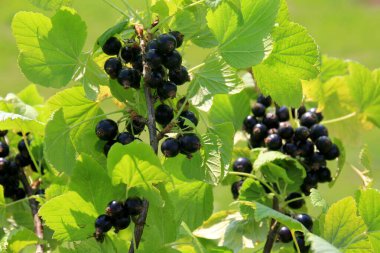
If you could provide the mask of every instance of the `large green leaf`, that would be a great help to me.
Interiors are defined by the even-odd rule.
[[[55,10],[61,7],[62,6],[68,6],[71,4],[72,0],[29,0],[29,2],[30,2],[37,7],[46,10]]]
[[[337,253],[342,252],[328,242],[326,241],[322,238],[314,234],[310,233],[307,234],[307,239],[311,244],[311,246],[312,252],[317,253],[325,253],[327,252],[332,253]]]
[[[22,115],[0,111],[0,129],[6,129],[20,131],[25,133],[30,132],[32,132],[36,134],[40,134],[42,135],[44,131],[44,125],[43,123],[33,119],[26,117]]]
[[[16,229],[11,231],[9,236],[8,239],[8,252],[22,252],[23,249],[28,246],[32,245],[36,245],[38,239],[34,232],[28,229],[22,227],[18,229]]]
[[[61,8],[51,19],[41,14],[30,12],[20,12],[15,15],[12,24],[13,33],[20,51],[19,62],[22,71],[29,80],[35,83],[48,87],[53,87],[57,88],[65,86],[72,78],[78,65],[83,63],[79,63],[79,58],[86,39],[86,26],[79,16],[73,9],[67,8]]]
[[[29,85],[17,94],[17,97],[23,101],[26,104],[33,106],[37,106],[43,104],[44,100],[44,99],[39,93],[37,89],[36,85],[32,84],[30,85]]]

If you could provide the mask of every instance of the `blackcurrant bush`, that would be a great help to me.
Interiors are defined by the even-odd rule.
[[[156,71],[154,70],[152,71],[148,71],[144,77],[145,84],[149,87],[156,89],[157,88],[163,85],[164,77],[160,71]]]
[[[276,114],[280,122],[284,122],[289,120],[290,118],[289,111],[287,107],[285,106],[283,106],[276,109]]]
[[[330,150],[326,153],[324,155],[327,161],[328,160],[333,160],[339,157],[340,153],[340,151],[337,145],[333,144]]]
[[[107,158],[109,152],[111,148],[117,141],[113,140],[111,140],[107,141],[104,145],[103,150],[103,152]]]
[[[314,113],[317,115],[318,123],[322,121],[323,119],[323,115],[322,113],[317,111],[317,108],[312,108],[308,111]]]
[[[263,104],[259,103],[255,103],[252,108],[252,110],[251,108],[253,114],[255,115],[253,116],[259,117],[263,117],[265,116],[266,108]]]
[[[294,143],[285,143],[282,148],[282,150],[284,153],[293,157],[296,157],[297,155],[298,148],[297,147]]]
[[[303,157],[311,157],[314,153],[314,145],[311,141],[307,140],[307,141],[300,142],[297,144],[298,150],[298,154]]]
[[[170,69],[169,72],[169,77],[170,81],[171,81],[177,85],[181,85],[191,80],[187,70],[184,66],[179,67],[181,68],[174,69]]]
[[[157,39],[157,48],[160,54],[165,55],[170,53],[174,51],[177,46],[176,38],[173,36],[169,34],[161,34],[163,35],[159,35]]]
[[[141,76],[139,72],[137,70],[129,68],[123,68],[119,73],[117,78],[120,85],[121,85],[125,88],[131,88],[131,87],[136,89],[140,88],[140,84]]]
[[[122,59],[123,60],[127,63],[131,62],[134,56],[134,50],[130,47],[123,47],[121,51],[120,55]]]
[[[186,119],[190,120],[194,125],[195,126],[199,125],[198,124],[198,119],[194,113],[190,111],[183,111],[180,115],[180,117],[178,121],[178,124],[181,129],[186,129],[191,130],[192,128],[186,125],[185,120]]]
[[[254,116],[250,115],[249,115],[244,119],[243,124],[243,130],[247,132],[249,134],[251,134],[255,125],[259,122],[257,120]]]
[[[114,79],[118,77],[118,75],[122,68],[122,64],[118,58],[114,57],[113,58],[109,58],[105,63],[104,68],[105,72],[109,75],[111,79]]]
[[[144,129],[146,124],[146,119],[141,116],[135,116],[126,126],[126,130],[134,135],[137,135],[141,133]]]
[[[253,128],[251,136],[251,139],[257,141],[262,141],[267,135],[268,128],[263,124],[261,123],[257,123]]]
[[[328,136],[328,131],[326,127],[322,125],[318,124],[314,124],[310,129],[310,138],[314,141],[316,141],[319,137],[324,136]]]
[[[123,216],[115,219],[113,219],[113,223],[112,223],[115,229],[115,233],[117,233],[121,230],[125,229],[130,225],[131,221],[131,220],[130,216]]]
[[[134,141],[135,139],[134,135],[130,134],[132,133],[127,132],[123,132],[119,134],[116,139],[118,143],[120,143],[124,145],[126,145]]]
[[[263,120],[263,124],[264,124],[269,128],[267,129],[274,128],[278,128],[279,126],[279,121],[276,115],[276,114],[271,113],[267,113],[264,118]]]
[[[253,166],[251,162],[248,158],[242,157],[238,157],[234,162],[232,167],[233,171],[247,173],[251,173],[253,169]]]
[[[118,54],[120,50],[122,45],[120,41],[115,37],[110,37],[104,44],[102,48],[103,52],[108,55],[116,55]]]
[[[0,140],[0,157],[5,157],[9,155],[9,147],[5,142],[1,142]]]
[[[300,235],[296,237],[296,241],[300,251],[300,253],[308,253],[310,249],[310,245],[306,245],[305,239],[303,235]],[[295,250],[297,251],[297,248],[295,244],[293,245]]]
[[[309,128],[318,123],[318,119],[316,114],[311,112],[307,112],[303,114],[300,119],[300,123],[301,125]]]
[[[266,107],[267,107],[271,106],[272,102],[272,100],[270,96],[265,97],[264,95],[260,94],[257,99],[257,102],[262,104]]]
[[[284,227],[280,227],[280,229],[278,231],[278,236],[279,240],[283,243],[288,243],[292,241],[293,240],[291,232],[288,227],[282,226]]]
[[[124,213],[124,207],[123,202],[118,201],[114,200],[110,202],[109,202],[106,208],[106,214],[112,217],[118,217],[123,215]]]
[[[98,216],[95,222],[95,228],[100,230],[103,233],[105,233],[109,231],[112,227],[112,218],[110,216],[102,214],[103,215]]]
[[[160,85],[157,89],[157,92],[158,96],[162,99],[174,98],[176,95],[177,91],[177,87],[174,82],[165,81],[161,87]]]
[[[295,215],[294,219],[298,221],[302,224],[310,231],[312,230],[313,226],[313,221],[311,217],[307,214],[298,214],[296,215]]]
[[[189,155],[189,154],[197,152],[200,148],[201,147],[201,143],[199,138],[196,134],[192,133],[187,133],[189,134],[186,134],[179,136],[178,141],[179,141],[180,151],[182,154]]]
[[[282,141],[281,137],[277,134],[271,134],[267,137],[266,137],[264,141],[266,146],[269,150],[278,150],[280,149],[282,145]]]
[[[176,40],[176,46],[177,48],[181,47],[182,44],[184,39],[184,35],[181,32],[177,31],[172,31],[168,33],[173,36]]]
[[[4,137],[8,132],[8,130],[0,130],[0,137]]]
[[[161,151],[165,156],[166,157],[173,157],[177,156],[180,150],[179,147],[179,143],[177,139],[172,138],[168,138],[162,143],[161,147]]]
[[[308,128],[303,126],[301,126],[295,129],[294,138],[297,141],[305,141],[309,138],[310,134],[310,132]]]
[[[110,119],[105,119],[100,121],[99,121],[97,125],[96,124],[95,132],[98,138],[102,140],[111,140],[115,138],[118,132],[118,126],[116,122]]]
[[[325,136],[322,136],[318,138],[315,143],[317,148],[320,152],[324,154],[329,152],[332,147],[333,144],[329,137]]]
[[[305,202],[301,197],[303,196],[299,193],[297,192],[292,192],[286,197],[285,201],[289,202],[288,203],[288,206],[293,209],[300,209],[305,203]]]
[[[178,69],[181,67],[182,61],[182,57],[178,51],[176,50],[172,51],[174,52],[168,54],[163,57],[163,64],[167,69],[172,70]]]
[[[160,68],[162,63],[162,59],[160,55],[158,53],[156,49],[152,49],[148,51],[145,56],[145,59],[148,65],[151,69],[155,69]]]
[[[317,173],[318,181],[319,182],[321,183],[330,182],[332,181],[331,171],[326,167],[322,167],[315,173]]]
[[[292,138],[294,134],[294,130],[290,123],[286,122],[281,122],[278,129],[278,133],[282,139],[288,140]]]
[[[139,215],[141,212],[143,208],[143,200],[138,197],[130,197],[125,201],[124,206],[124,212],[132,216]]]
[[[165,104],[161,104],[157,106],[155,112],[155,116],[156,122],[163,126],[165,126],[171,122],[174,117],[174,113],[172,108],[169,106]]]
[[[29,153],[25,142],[24,139],[23,139],[18,142],[18,146],[17,146],[19,151],[21,155],[27,158],[29,157]],[[28,145],[29,147],[30,145],[30,140],[27,141]]]
[[[242,185],[244,182],[244,180],[239,180],[241,181],[234,182],[231,186],[231,192],[233,196],[233,199],[238,199],[240,190],[242,186]]]

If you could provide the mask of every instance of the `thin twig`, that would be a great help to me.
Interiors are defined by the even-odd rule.
[[[136,225],[134,231],[134,240],[132,240],[129,250],[129,253],[133,253],[135,252],[135,248],[137,249],[141,240],[147,217],[148,213],[149,206],[149,202],[147,200],[143,200],[143,208],[141,213],[138,219],[137,220]],[[133,243],[136,242],[136,244]]]
[[[279,226],[277,221],[275,219],[271,219],[271,223],[269,232],[268,233],[265,245],[263,251],[263,253],[270,253],[273,247],[276,237]],[[277,197],[275,195],[273,198],[273,209],[277,211],[279,211],[279,201]]]

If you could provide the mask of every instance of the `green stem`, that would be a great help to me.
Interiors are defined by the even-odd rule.
[[[123,0],[123,2],[127,9],[130,15],[132,16],[139,21],[140,21],[141,24],[144,24],[144,21],[133,8],[128,2],[127,0]]]
[[[126,17],[129,17],[126,13],[117,6],[111,2],[107,0],[103,0],[103,1],[114,9],[121,14]]]
[[[40,172],[40,167],[35,158],[32,152],[31,151],[25,132],[22,132],[22,137],[26,146],[28,152],[35,167],[35,168],[39,168],[38,169],[39,174],[41,171]]]
[[[195,66],[188,70],[189,73],[191,73],[200,68],[204,66],[205,64],[205,62],[204,62],[200,64],[196,66]]]
[[[346,120],[356,116],[357,114],[357,112],[352,112],[354,113],[351,113],[347,115],[337,118],[329,120],[323,121],[322,120],[321,124],[326,125],[326,124],[330,124]]]

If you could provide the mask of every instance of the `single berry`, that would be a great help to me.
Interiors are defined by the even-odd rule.
[[[112,218],[110,216],[102,214],[103,215],[98,216],[95,222],[95,228],[100,230],[103,233],[105,233],[109,231],[112,227]]]
[[[301,125],[309,128],[318,123],[318,119],[316,114],[311,112],[307,112],[303,114],[300,119],[300,123]]]
[[[307,172],[306,176],[303,181],[303,183],[308,185],[311,186],[313,187],[311,188],[316,188],[316,187],[318,183],[318,177],[316,172],[312,170],[308,172]]]
[[[169,34],[161,34],[163,35],[159,35],[157,39],[157,48],[160,54],[165,55],[170,53],[174,51],[177,46],[176,38],[173,36]]]
[[[156,49],[157,51],[158,47],[158,44],[156,39],[152,39],[154,40],[149,41],[147,45],[147,49],[146,47],[147,50]]]
[[[120,55],[122,59],[123,60],[127,63],[131,62],[134,56],[134,49],[133,51],[132,47],[123,47],[121,51]]]
[[[248,148],[252,149],[257,148],[264,146],[263,140],[259,141],[253,140],[252,137],[251,135],[251,137],[248,144]]]
[[[178,123],[179,127],[182,129],[186,129],[191,130],[192,128],[187,125],[186,124],[185,119],[189,120],[190,121],[196,126],[198,125],[198,119],[194,113],[190,111],[183,111],[180,115],[180,117]]]
[[[158,53],[156,49],[152,49],[148,51],[145,56],[145,59],[148,65],[151,69],[156,69],[160,67],[161,67],[162,62],[162,58],[161,57]]]
[[[267,113],[264,118],[263,120],[263,124],[265,124],[269,129],[272,128],[278,128],[279,126],[279,121],[276,115],[276,114],[271,113]]]
[[[118,126],[116,122],[110,119],[105,119],[100,121],[99,121],[97,125],[96,124],[95,132],[98,138],[102,140],[107,140],[105,141],[111,140],[115,138],[118,132]]]
[[[299,120],[305,112],[306,114],[306,110],[307,111],[305,106],[302,106],[297,109],[297,114]]]
[[[200,148],[201,147],[201,143],[199,138],[196,134],[192,133],[188,133],[190,134],[185,134],[180,136],[178,139],[180,148],[180,152],[183,154],[189,155],[189,154],[197,152]]]
[[[118,58],[114,57],[113,58],[109,58],[105,63],[104,68],[105,72],[109,75],[111,79],[114,79],[118,77],[118,75],[122,68],[122,64]]]
[[[9,166],[7,172],[10,175],[15,175],[17,176],[19,171],[19,167],[16,162],[17,161],[11,161],[9,164]]]
[[[255,103],[252,108],[251,110],[254,115],[254,116],[259,117],[263,117],[265,116],[266,108],[263,104],[259,103]]]
[[[303,157],[311,157],[314,153],[314,145],[311,141],[307,140],[307,141],[300,142],[297,144],[298,150],[298,154]]]
[[[139,55],[133,57],[132,62],[131,60],[131,64],[134,70],[136,70],[139,74],[143,72],[143,57],[140,53]],[[136,88],[140,88],[138,87],[133,87]]]
[[[279,150],[281,148],[282,144],[282,140],[280,136],[276,134],[271,134],[267,137],[266,137],[264,141],[266,146],[269,150]]]
[[[21,167],[25,167],[32,164],[32,161],[30,157],[25,157],[22,155],[21,154],[17,154],[15,157],[15,161],[18,166]]]
[[[9,169],[10,163],[6,158],[0,157],[0,174],[2,174],[6,173]]]
[[[333,181],[332,180],[331,171],[326,167],[322,167],[316,172],[317,174],[319,184],[320,183],[324,183]]]
[[[268,128],[263,124],[259,123],[253,127],[253,130],[251,136],[252,140],[258,141],[262,141],[267,135]]]
[[[125,201],[124,206],[124,211],[128,214],[132,216],[139,215],[141,212],[143,208],[143,200],[138,197],[130,197]]]
[[[103,52],[108,55],[117,55],[119,52],[122,46],[120,41],[115,37],[110,37],[104,44],[102,48]]]
[[[324,155],[327,161],[328,160],[333,160],[339,157],[340,155],[340,151],[337,145],[335,144],[333,144],[330,150],[326,153]]]
[[[155,89],[161,86],[163,86],[162,85],[164,81],[164,77],[160,71],[156,71],[154,70],[152,71],[148,71],[144,77],[145,84],[150,87]]]
[[[179,143],[177,139],[172,138],[168,138],[162,143],[161,147],[161,151],[165,156],[166,157],[173,157],[177,156],[180,150],[179,149]]]
[[[184,39],[184,35],[181,32],[177,31],[172,31],[168,33],[173,36],[176,40],[176,46],[177,48],[181,47],[182,44]]]
[[[326,136],[322,136],[318,138],[315,143],[319,151],[324,154],[329,152],[332,147],[333,144],[329,137]]]
[[[309,167],[313,170],[317,170],[322,166],[326,166],[326,161],[324,155],[319,152],[315,152],[314,154],[305,160],[305,163],[309,165]]]
[[[123,132],[119,134],[116,139],[117,142],[122,144],[125,145],[126,145],[134,141],[135,139],[134,135],[130,134],[132,133],[127,132]]]
[[[9,155],[9,147],[5,142],[1,142],[0,140],[0,157],[5,157]]]
[[[168,54],[163,57],[163,61],[162,62],[165,67],[170,70],[180,69],[182,62],[182,57],[178,51],[176,50],[172,51],[174,52]]]
[[[311,193],[311,189],[313,188],[317,188],[317,185],[311,185],[304,183],[303,183],[300,188],[301,191],[303,191],[301,192],[305,194],[305,196],[309,196]]]
[[[0,137],[2,137],[6,136],[6,135],[8,132],[8,130],[0,130]]]
[[[239,196],[239,192],[241,188],[243,183],[244,183],[244,180],[239,180],[241,181],[234,182],[231,186],[231,192],[233,196],[233,199],[237,200]]]
[[[27,146],[24,140],[25,139],[23,139],[18,142],[18,146],[17,146],[19,151],[21,155],[27,158],[31,157],[30,156],[28,151]],[[30,145],[30,140],[27,141],[28,145],[29,147]]]
[[[283,153],[284,153],[293,157],[296,157],[298,149],[296,145],[293,143],[285,143],[282,148]]]
[[[144,129],[146,124],[145,122],[146,122],[145,118],[144,118],[141,116],[137,116],[133,118],[126,126],[127,131],[133,134],[133,135],[137,135],[141,133]]]
[[[179,67],[181,68],[174,69],[170,69],[169,72],[169,77],[170,81],[171,81],[177,85],[181,85],[191,80],[187,70],[184,66]]]
[[[282,139],[288,140],[292,138],[294,134],[294,130],[290,123],[288,122],[281,122],[278,129],[278,133]]]
[[[290,118],[289,111],[287,107],[285,106],[283,106],[276,109],[276,114],[280,122],[284,122],[289,120]]]
[[[233,171],[247,173],[251,173],[253,169],[253,166],[251,162],[248,158],[242,157],[238,157],[234,162],[232,167],[233,169]]]
[[[131,87],[136,89],[140,88],[140,84],[141,76],[139,72],[137,70],[129,68],[123,68],[119,73],[117,78],[120,85],[121,85],[125,88],[129,88]]]
[[[130,216],[125,216],[123,217],[119,217],[115,219],[113,219],[113,223],[112,223],[115,229],[115,233],[117,233],[121,230],[125,229],[130,225],[131,221],[131,220]]]
[[[302,224],[310,231],[312,230],[313,226],[313,221],[311,217],[307,214],[298,214],[296,215],[295,215],[294,219],[298,221]]]
[[[292,241],[293,240],[291,232],[288,227],[282,226],[284,227],[280,227],[279,231],[278,229],[278,234],[279,240],[283,243],[288,243]]]
[[[314,113],[317,115],[318,121],[319,122],[321,122],[323,119],[324,118],[322,113],[317,111],[317,108],[312,108],[308,111]]]
[[[310,138],[314,141],[316,141],[319,137],[324,136],[328,136],[328,131],[326,127],[322,125],[318,124],[314,124],[310,129]]]
[[[300,193],[296,192],[292,192],[286,197],[285,201],[289,202],[288,203],[288,206],[293,209],[298,209],[302,207],[305,203],[304,199],[302,199],[302,195]]]
[[[103,151],[104,154],[107,158],[109,152],[111,148],[117,141],[114,140],[110,140],[108,141],[104,144]]]
[[[296,237],[296,242],[300,251],[300,253],[308,253],[310,249],[310,245],[306,245],[305,239],[303,235],[299,236]],[[297,251],[297,248],[295,244],[293,245],[295,250]]]
[[[260,94],[257,99],[257,102],[262,104],[266,107],[267,107],[271,106],[272,102],[272,100],[270,96],[265,97],[264,95]]]
[[[176,96],[177,90],[177,86],[172,82],[167,81],[163,83],[163,85],[157,88],[157,92],[158,96],[162,99],[174,98]]]
[[[174,113],[172,108],[169,106],[165,104],[161,104],[155,108],[155,116],[156,122],[163,126],[165,126],[171,122],[174,117]]]
[[[178,101],[176,106],[177,108],[177,110],[181,110],[182,106],[183,107],[183,111],[182,109],[183,113],[184,111],[188,111],[190,106],[189,102],[187,101],[186,101],[186,97],[184,97],[179,100]],[[185,100],[186,102],[186,103],[184,106]]]
[[[308,128],[303,126],[301,126],[295,129],[294,138],[297,141],[305,141],[309,138],[310,134],[310,132]]]
[[[250,115],[249,115],[244,119],[243,124],[243,130],[247,132],[249,134],[251,134],[255,125],[259,122],[257,120],[254,116]]]
[[[124,214],[124,208],[123,203],[115,200],[109,202],[106,208],[106,214],[112,217],[118,217]]]

